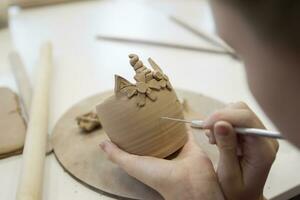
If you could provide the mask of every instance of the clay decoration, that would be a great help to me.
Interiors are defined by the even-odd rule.
[[[173,88],[172,87],[168,77],[164,74],[160,67],[150,58],[148,60],[153,70],[148,69],[139,58],[136,54],[129,55],[131,65],[134,69],[136,73],[134,77],[136,83],[131,83],[127,80],[117,75],[115,77],[115,87],[114,94],[96,107],[97,113],[102,126],[110,139],[122,149],[130,153],[138,155],[155,156],[155,157],[164,158],[170,155],[182,147],[186,143],[187,137],[187,129],[185,123],[179,123],[162,120],[161,117],[165,116],[183,119],[184,117],[182,107]]]
[[[89,133],[93,131],[99,129],[97,128],[101,128],[101,124],[97,115],[95,112],[92,111],[85,114],[81,115],[77,117],[76,118],[77,123],[78,127],[82,130],[83,133]]]

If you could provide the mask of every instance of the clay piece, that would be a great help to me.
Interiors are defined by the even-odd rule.
[[[91,111],[87,113],[76,117],[77,124],[80,129],[81,129],[83,133],[89,133],[99,128],[101,128],[101,124],[99,119],[97,115],[94,111]]]
[[[112,196],[117,199],[124,199],[117,196],[133,199],[156,200],[163,199],[157,192],[129,175],[115,164],[108,160],[104,153],[100,149],[99,144],[103,141],[108,139],[107,135],[104,129],[100,128],[88,134],[82,134],[82,131],[78,127],[74,119],[78,116],[88,112],[95,106],[114,94],[113,90],[105,93],[100,93],[81,101],[68,110],[58,121],[55,126],[51,135],[51,142],[53,146],[56,157],[64,169],[68,173],[77,180],[95,191],[105,195]],[[184,113],[185,119],[202,119],[224,106],[225,105],[216,100],[199,94],[181,90],[175,90],[179,97],[184,100]],[[207,153],[216,168],[219,154],[217,149],[214,145],[210,145],[207,138],[200,129],[191,129],[200,147]],[[168,123],[173,123],[172,121],[164,120]]]
[[[2,158],[21,153],[23,146],[25,138],[26,130],[26,125],[21,113],[21,109],[20,109],[18,96],[8,88],[0,88],[0,100],[1,104],[0,109],[0,158]]]
[[[165,158],[179,149],[184,145],[187,139],[187,129],[185,124],[181,123],[172,123],[161,120],[161,117],[166,116],[183,119],[184,117],[182,107],[170,82],[168,77],[163,72],[161,68],[150,58],[148,60],[153,70],[146,67],[136,54],[129,55],[131,65],[136,73],[134,77],[136,83],[132,83],[120,76],[115,75],[115,87],[114,94],[96,107],[97,112],[103,128],[110,139],[122,149],[132,154],[141,155],[153,156],[161,158]]]

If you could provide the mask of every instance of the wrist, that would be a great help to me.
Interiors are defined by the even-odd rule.
[[[193,187],[193,185],[186,185],[180,188],[173,188],[173,190],[168,192],[164,192],[160,193],[163,197],[166,200],[180,200],[184,199],[195,200],[201,199],[210,200],[223,200],[225,199],[219,184],[218,182],[209,182],[211,183],[206,182],[205,184],[201,184],[197,185],[200,187]]]

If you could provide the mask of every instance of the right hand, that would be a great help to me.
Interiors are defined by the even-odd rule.
[[[258,128],[265,129],[263,124],[249,107],[245,103],[239,102],[240,103],[231,104],[225,108],[216,112],[207,118],[204,125],[206,129],[206,134],[209,138],[210,144],[217,144],[220,154],[220,158],[217,171],[218,176],[223,192],[227,199],[234,200],[242,199],[245,200],[253,200],[264,199],[263,194],[263,189],[268,175],[277,153],[279,146],[277,140],[262,137],[239,135],[236,134],[233,127]]]

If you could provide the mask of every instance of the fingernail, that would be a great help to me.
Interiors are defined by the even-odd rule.
[[[229,131],[227,127],[223,125],[217,125],[216,129],[216,133],[220,136],[225,136],[229,135]]]

